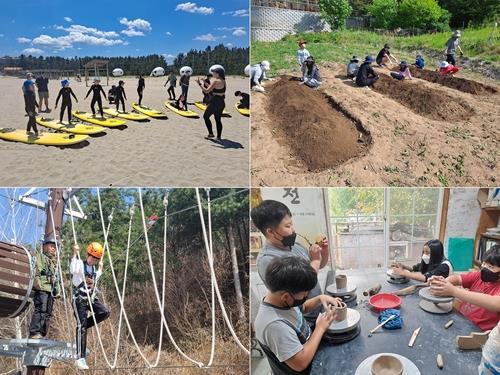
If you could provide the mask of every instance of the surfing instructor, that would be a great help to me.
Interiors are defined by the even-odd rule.
[[[209,94],[211,97],[210,103],[205,111],[204,116],[205,123],[209,134],[205,139],[210,139],[214,138],[212,124],[210,118],[213,114],[216,122],[217,132],[217,141],[221,141],[222,129],[222,123],[221,119],[223,111],[225,107],[225,94],[226,90],[225,71],[221,65],[215,65],[210,68],[210,72],[213,76],[208,87],[205,87],[199,80],[198,83],[204,94]]]

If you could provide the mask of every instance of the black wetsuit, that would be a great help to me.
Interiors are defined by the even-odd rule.
[[[175,75],[173,76],[169,76],[168,83],[169,83],[169,87],[167,91],[169,95],[169,99],[174,100],[176,100],[175,90],[177,79]]]
[[[249,109],[250,101],[250,95],[242,92],[239,96],[241,97],[239,106],[238,107],[243,109]]]
[[[62,97],[62,100],[60,114],[60,122],[62,122],[65,109],[67,109],[68,117],[68,122],[71,122],[72,116],[71,118],[72,104],[71,96],[73,96],[77,101],[77,99],[74,93],[70,87],[64,87],[62,88],[61,88],[57,97],[55,105],[57,107],[60,98]]]
[[[210,102],[212,96],[211,93],[203,93],[204,97],[203,98],[203,104],[204,104],[208,105]],[[210,84],[210,80],[209,78],[205,78],[203,82],[203,86],[204,88],[208,88]]]
[[[116,98],[115,97],[116,108],[117,112],[119,109],[119,105],[121,101],[122,104],[123,112],[125,112],[125,104],[124,99],[127,99],[126,96],[123,86],[119,86],[121,85],[117,86],[115,90],[115,94]],[[139,103],[140,105],[140,100]]]
[[[373,84],[374,82],[379,79],[375,72],[371,66],[370,63],[364,62],[360,67],[357,74],[356,79],[356,84],[361,87],[374,85]]]
[[[223,111],[225,107],[225,95],[212,95],[215,94],[224,94],[226,90],[226,86],[224,83],[224,88],[220,89],[213,89],[211,93],[212,94],[210,102],[207,108],[204,113],[204,118],[205,122],[209,135],[213,136],[213,132],[212,125],[210,118],[213,114],[216,122],[217,132],[217,138],[220,139],[222,134],[222,124],[221,119]]]
[[[99,84],[93,84],[90,88],[85,98],[87,98],[91,92],[93,92],[93,96],[91,102],[91,109],[94,116],[95,114],[95,109],[94,107],[97,102],[99,109],[102,118],[103,116],[104,118],[102,103],[102,99],[100,94],[102,91],[102,93],[106,99],[106,95],[101,85]]]
[[[188,76],[181,76],[180,81],[181,91],[182,95],[184,95],[186,102],[187,100],[188,91],[189,87],[189,83],[190,77]]]
[[[138,104],[141,105],[143,96],[143,91],[145,87],[145,82],[144,78],[139,78],[137,91],[139,98]]]
[[[38,106],[36,99],[35,93],[32,91],[27,91],[24,95],[26,108],[25,108],[28,114],[27,132],[30,132],[32,128],[35,134],[39,133],[38,132],[36,124],[36,119],[35,117],[36,113],[36,109]]]

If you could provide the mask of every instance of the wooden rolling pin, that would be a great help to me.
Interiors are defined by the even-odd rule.
[[[379,293],[381,289],[381,284],[378,283],[376,284],[370,288],[369,288],[362,292],[364,296],[371,296],[375,295]]]

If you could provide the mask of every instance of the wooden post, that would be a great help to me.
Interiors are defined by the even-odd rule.
[[[61,230],[64,212],[65,202],[64,193],[64,189],[60,188],[51,188],[49,191],[49,197],[48,202],[46,208],[46,213],[45,238],[52,236],[59,241],[61,240]],[[51,215],[53,212],[53,220]]]
[[[45,367],[35,366],[28,366],[27,369],[27,375],[41,375],[45,374]]]

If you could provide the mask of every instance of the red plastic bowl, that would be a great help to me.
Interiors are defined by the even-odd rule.
[[[381,293],[371,297],[368,302],[375,311],[380,312],[386,309],[398,309],[401,305],[401,300],[398,296],[391,294],[385,293]]]

